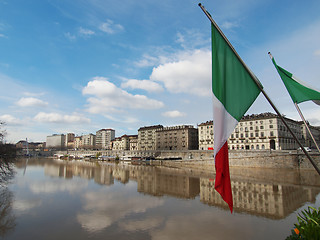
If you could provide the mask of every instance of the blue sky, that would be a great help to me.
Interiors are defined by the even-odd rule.
[[[141,1],[75,0],[0,0],[0,119],[6,123],[4,128],[7,132],[6,140],[13,143],[26,138],[32,141],[46,141],[46,136],[57,133],[73,132],[77,135],[93,133],[102,128],[112,128],[116,130],[116,136],[127,134],[137,134],[138,127],[159,124],[166,126],[185,124],[195,125],[212,119],[210,22],[198,6],[199,1],[183,0]],[[260,80],[268,94],[282,114],[299,121],[299,117],[267,53],[271,51],[278,64],[309,84],[319,89],[320,63],[320,5],[319,1],[227,0],[222,1],[213,0],[201,2],[211,14],[242,58]],[[320,108],[311,102],[299,104],[305,116],[313,125],[320,125]],[[259,113],[273,110],[261,95],[247,113]]]

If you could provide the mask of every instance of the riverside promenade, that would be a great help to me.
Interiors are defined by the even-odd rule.
[[[133,157],[138,157],[145,158],[150,157],[154,159],[149,162],[152,165],[157,165],[180,168],[183,167],[187,167],[195,169],[214,169],[213,151],[194,150],[182,151],[114,151],[110,150],[94,151],[86,151],[68,151],[68,155],[84,157],[101,155],[119,157],[120,161],[129,161]],[[285,150],[281,151],[269,150],[229,150],[229,163],[230,167],[258,168],[281,169],[296,169],[313,170],[313,167],[303,152],[295,150]],[[314,151],[309,153],[319,168],[320,166],[320,154]],[[66,155],[67,151],[59,151],[54,153]],[[91,161],[95,161],[93,158]]]

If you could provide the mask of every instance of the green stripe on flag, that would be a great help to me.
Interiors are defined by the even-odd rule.
[[[320,100],[320,92],[307,86],[303,85],[303,84],[298,82],[293,78],[293,74],[289,72],[277,65],[274,59],[272,57],[272,61],[276,68],[292,99],[294,103],[300,103],[305,101],[314,100]]]
[[[217,99],[222,103],[229,114],[239,121],[260,93],[260,90],[255,82],[247,70],[216,28],[212,24],[212,90]]]

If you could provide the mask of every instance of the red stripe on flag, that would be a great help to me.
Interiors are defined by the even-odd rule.
[[[225,143],[218,153],[216,154],[215,159],[215,166],[216,172],[215,187],[216,191],[221,195],[223,199],[229,206],[231,213],[233,212],[233,202],[230,177],[229,169],[228,148],[227,142],[225,142]]]

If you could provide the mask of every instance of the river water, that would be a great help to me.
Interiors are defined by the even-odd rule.
[[[6,187],[1,186],[0,201],[0,236],[4,239],[113,239],[121,240],[126,239],[182,240],[203,239],[286,239],[297,220],[297,213],[309,206],[320,207],[320,178],[314,171],[251,169],[231,169],[231,176],[234,205],[233,215],[213,188],[214,184],[214,174],[209,171],[187,170],[172,168],[104,163],[78,162],[69,162],[47,159],[23,160],[16,164],[14,177]]]

